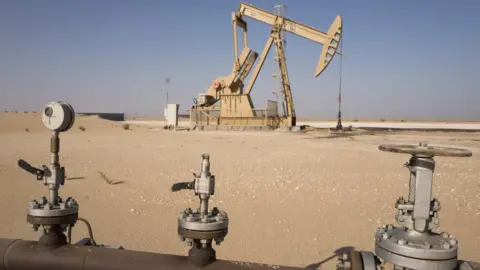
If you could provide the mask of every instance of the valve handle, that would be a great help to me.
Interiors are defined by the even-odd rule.
[[[418,145],[396,145],[384,144],[379,146],[378,149],[386,152],[401,153],[414,155],[431,156],[429,157],[437,156],[460,157],[472,157],[472,152],[468,150],[464,149],[448,147],[429,146],[425,143],[421,143]]]
[[[176,183],[172,185],[171,190],[173,192],[182,191],[180,190],[194,189],[195,180],[191,182],[182,182]]]
[[[24,160],[23,159],[19,159],[18,162],[18,166],[22,169],[34,175],[36,175],[37,179],[38,180],[42,180],[44,176],[50,176],[51,173],[47,166],[43,165],[42,164],[42,169],[39,169],[34,167]]]

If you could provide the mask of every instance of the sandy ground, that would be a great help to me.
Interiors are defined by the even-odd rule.
[[[384,128],[407,129],[427,129],[463,130],[475,130],[480,131],[480,123],[472,122],[468,123],[436,122],[370,122],[362,121],[357,122],[349,121],[343,121],[342,124],[344,127],[351,126],[355,128]],[[333,128],[336,126],[336,122],[316,121],[299,121],[298,125],[306,125],[319,128]]]
[[[217,179],[216,194],[210,203],[228,212],[231,219],[229,233],[223,244],[216,248],[218,258],[304,267],[312,264],[323,269],[334,269],[335,260],[331,258],[337,248],[350,246],[360,250],[374,250],[374,230],[381,224],[394,222],[394,204],[399,195],[407,196],[408,170],[401,166],[408,160],[408,155],[381,152],[376,149],[380,143],[414,143],[427,140],[432,144],[468,148],[475,154],[470,158],[438,158],[434,184],[434,195],[442,202],[441,227],[459,239],[461,259],[480,261],[480,133],[405,132],[401,133],[379,133],[332,139],[327,132],[290,133],[270,132],[171,132],[143,126],[134,126],[128,131],[123,130],[120,124],[89,117],[79,117],[72,130],[61,135],[61,164],[66,167],[68,179],[60,191],[62,197],[73,196],[80,204],[80,215],[91,221],[97,242],[107,244],[120,244],[129,249],[187,255],[187,247],[179,241],[176,232],[177,214],[186,207],[197,207],[198,201],[190,191],[172,193],[168,190],[174,181],[192,181],[192,173],[200,170],[201,153],[211,154],[211,168]],[[42,125],[39,114],[0,114],[0,177],[2,184],[0,191],[0,237],[11,238],[38,239],[39,233],[28,228],[25,212],[28,201],[47,194],[47,189],[32,176],[17,167],[17,159],[22,158],[37,166],[49,162],[49,133]],[[87,236],[87,231],[81,223],[74,228],[74,241]],[[100,177],[99,171],[124,184],[109,185]],[[86,126],[86,131],[79,131],[78,126]]]

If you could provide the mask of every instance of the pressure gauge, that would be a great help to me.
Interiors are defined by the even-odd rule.
[[[75,114],[74,110],[71,105],[67,103],[62,101],[56,102],[51,102],[47,104],[43,111],[42,116],[42,120],[45,126],[49,129],[53,131],[64,132],[68,130],[72,127],[75,120]]]

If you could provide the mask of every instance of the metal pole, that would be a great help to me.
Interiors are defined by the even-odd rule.
[[[59,133],[58,131],[54,131],[52,132],[51,141],[51,145],[50,149],[51,155],[51,166],[52,170],[56,171],[61,170],[59,163],[59,158],[60,144]],[[53,205],[57,205],[58,201],[58,198],[59,182],[55,182],[57,183],[50,183],[48,184],[49,188],[49,202]],[[58,181],[60,179],[53,178],[53,179]],[[60,175],[61,178],[64,175]],[[63,179],[61,179],[60,182],[61,183]],[[55,174],[54,177],[56,176]]]
[[[167,119],[168,115],[168,98],[169,100],[168,93],[168,85],[170,82],[170,78],[167,77],[165,80],[166,90],[166,102],[164,111],[165,109],[164,117],[165,115],[165,125],[169,124],[168,123]]]
[[[338,119],[336,129],[339,130],[343,129],[342,122],[341,107],[341,103],[342,85],[342,63],[343,55],[340,55],[340,62],[339,66],[340,71],[339,80],[339,86],[338,105]],[[340,53],[341,51],[341,42],[339,45]]]

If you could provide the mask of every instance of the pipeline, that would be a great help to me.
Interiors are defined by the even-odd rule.
[[[188,257],[184,256],[135,251],[66,244],[52,250],[43,250],[39,247],[39,243],[35,241],[29,241],[14,239],[8,239],[0,238],[0,270],[62,270],[66,269],[71,270],[130,270],[137,269],[148,270],[171,269],[186,270],[199,269],[188,262]],[[233,270],[250,269],[256,270],[269,269],[300,269],[300,268],[244,262],[240,262],[224,260],[216,260],[202,268],[212,270],[229,269]]]

